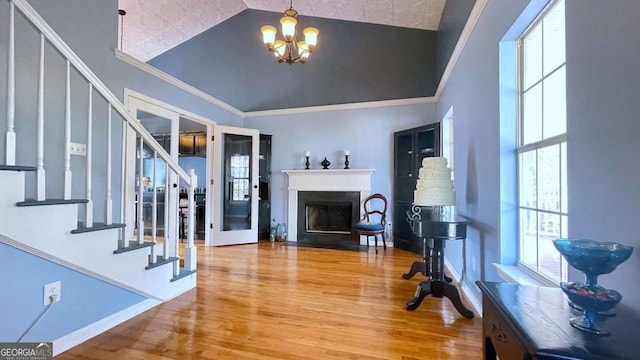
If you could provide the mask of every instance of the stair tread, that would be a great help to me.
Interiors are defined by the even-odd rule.
[[[172,278],[172,279],[169,281],[174,282],[188,276],[196,273],[198,271],[196,270],[187,270],[183,268],[180,268],[180,273]]]
[[[156,245],[155,244],[155,242],[143,242],[142,244],[138,244],[132,245],[122,248],[117,249],[113,251],[114,254],[118,254],[130,251],[132,251],[152,246]]]
[[[41,200],[29,199],[25,199],[25,201],[16,203],[16,205],[20,207],[29,206],[37,206],[52,205],[69,204],[73,204],[88,203],[88,199],[49,199]]]
[[[88,227],[82,226],[83,224],[79,222],[77,228],[71,231],[72,234],[75,234],[88,232],[105,230],[117,228],[123,228],[126,226],[125,224],[117,223],[108,224],[96,222],[94,222],[92,226]]]
[[[25,166],[7,165],[0,165],[0,170],[11,171],[36,171],[37,169],[36,167],[32,166]]]
[[[174,262],[179,260],[179,258],[175,257],[169,257],[169,258],[161,260],[159,260],[152,264],[150,264],[144,268],[147,270],[162,266],[167,264],[174,263]]]

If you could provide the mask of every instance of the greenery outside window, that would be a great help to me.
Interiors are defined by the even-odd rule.
[[[519,74],[518,89],[519,96],[518,151],[518,265],[556,283],[567,280],[567,265],[553,245],[552,241],[558,238],[567,236],[567,228],[569,219],[567,205],[567,168],[565,52],[565,9],[563,0],[552,2],[521,36],[518,41]]]

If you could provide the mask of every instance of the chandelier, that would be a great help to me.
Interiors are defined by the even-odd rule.
[[[280,21],[282,28],[282,32],[284,36],[284,40],[276,40],[275,37],[277,31],[275,27],[268,25],[262,26],[261,31],[263,36],[263,40],[269,51],[274,53],[279,64],[285,62],[290,65],[297,62],[304,63],[309,59],[309,57],[317,43],[318,29],[313,27],[308,27],[303,30],[305,41],[300,41],[296,42],[295,35],[295,27],[297,23],[296,17],[298,13],[292,6],[292,0],[290,2],[290,8],[284,11],[284,15]]]

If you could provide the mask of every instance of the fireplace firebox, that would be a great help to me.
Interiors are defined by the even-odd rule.
[[[298,236],[297,240],[308,244],[321,245],[324,243],[337,242],[354,243],[354,238],[352,232],[352,226],[358,221],[360,210],[360,192],[354,191],[300,191],[298,194],[298,221],[297,225],[298,231]]]

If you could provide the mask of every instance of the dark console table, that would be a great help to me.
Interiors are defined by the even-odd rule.
[[[484,359],[496,359],[496,355],[501,359],[584,359],[589,360],[640,359],[639,322],[638,313],[620,303],[615,309],[617,316],[606,318],[604,325],[611,330],[611,336],[600,336],[586,333],[572,327],[569,322],[572,317],[580,315],[568,305],[566,295],[558,288],[538,287],[504,283],[482,282],[476,282],[483,294],[483,339]]]
[[[406,303],[405,309],[411,311],[417,309],[427,295],[438,298],[447,297],[462,316],[470,319],[474,317],[473,312],[465,307],[462,303],[457,287],[448,283],[452,280],[444,275],[444,249],[446,240],[465,240],[467,221],[448,214],[434,214],[427,212],[423,214],[417,213],[407,215],[413,231],[423,242],[423,260],[412,264],[409,273],[403,274],[403,278],[409,279],[418,271],[429,278],[418,285],[413,299]]]

